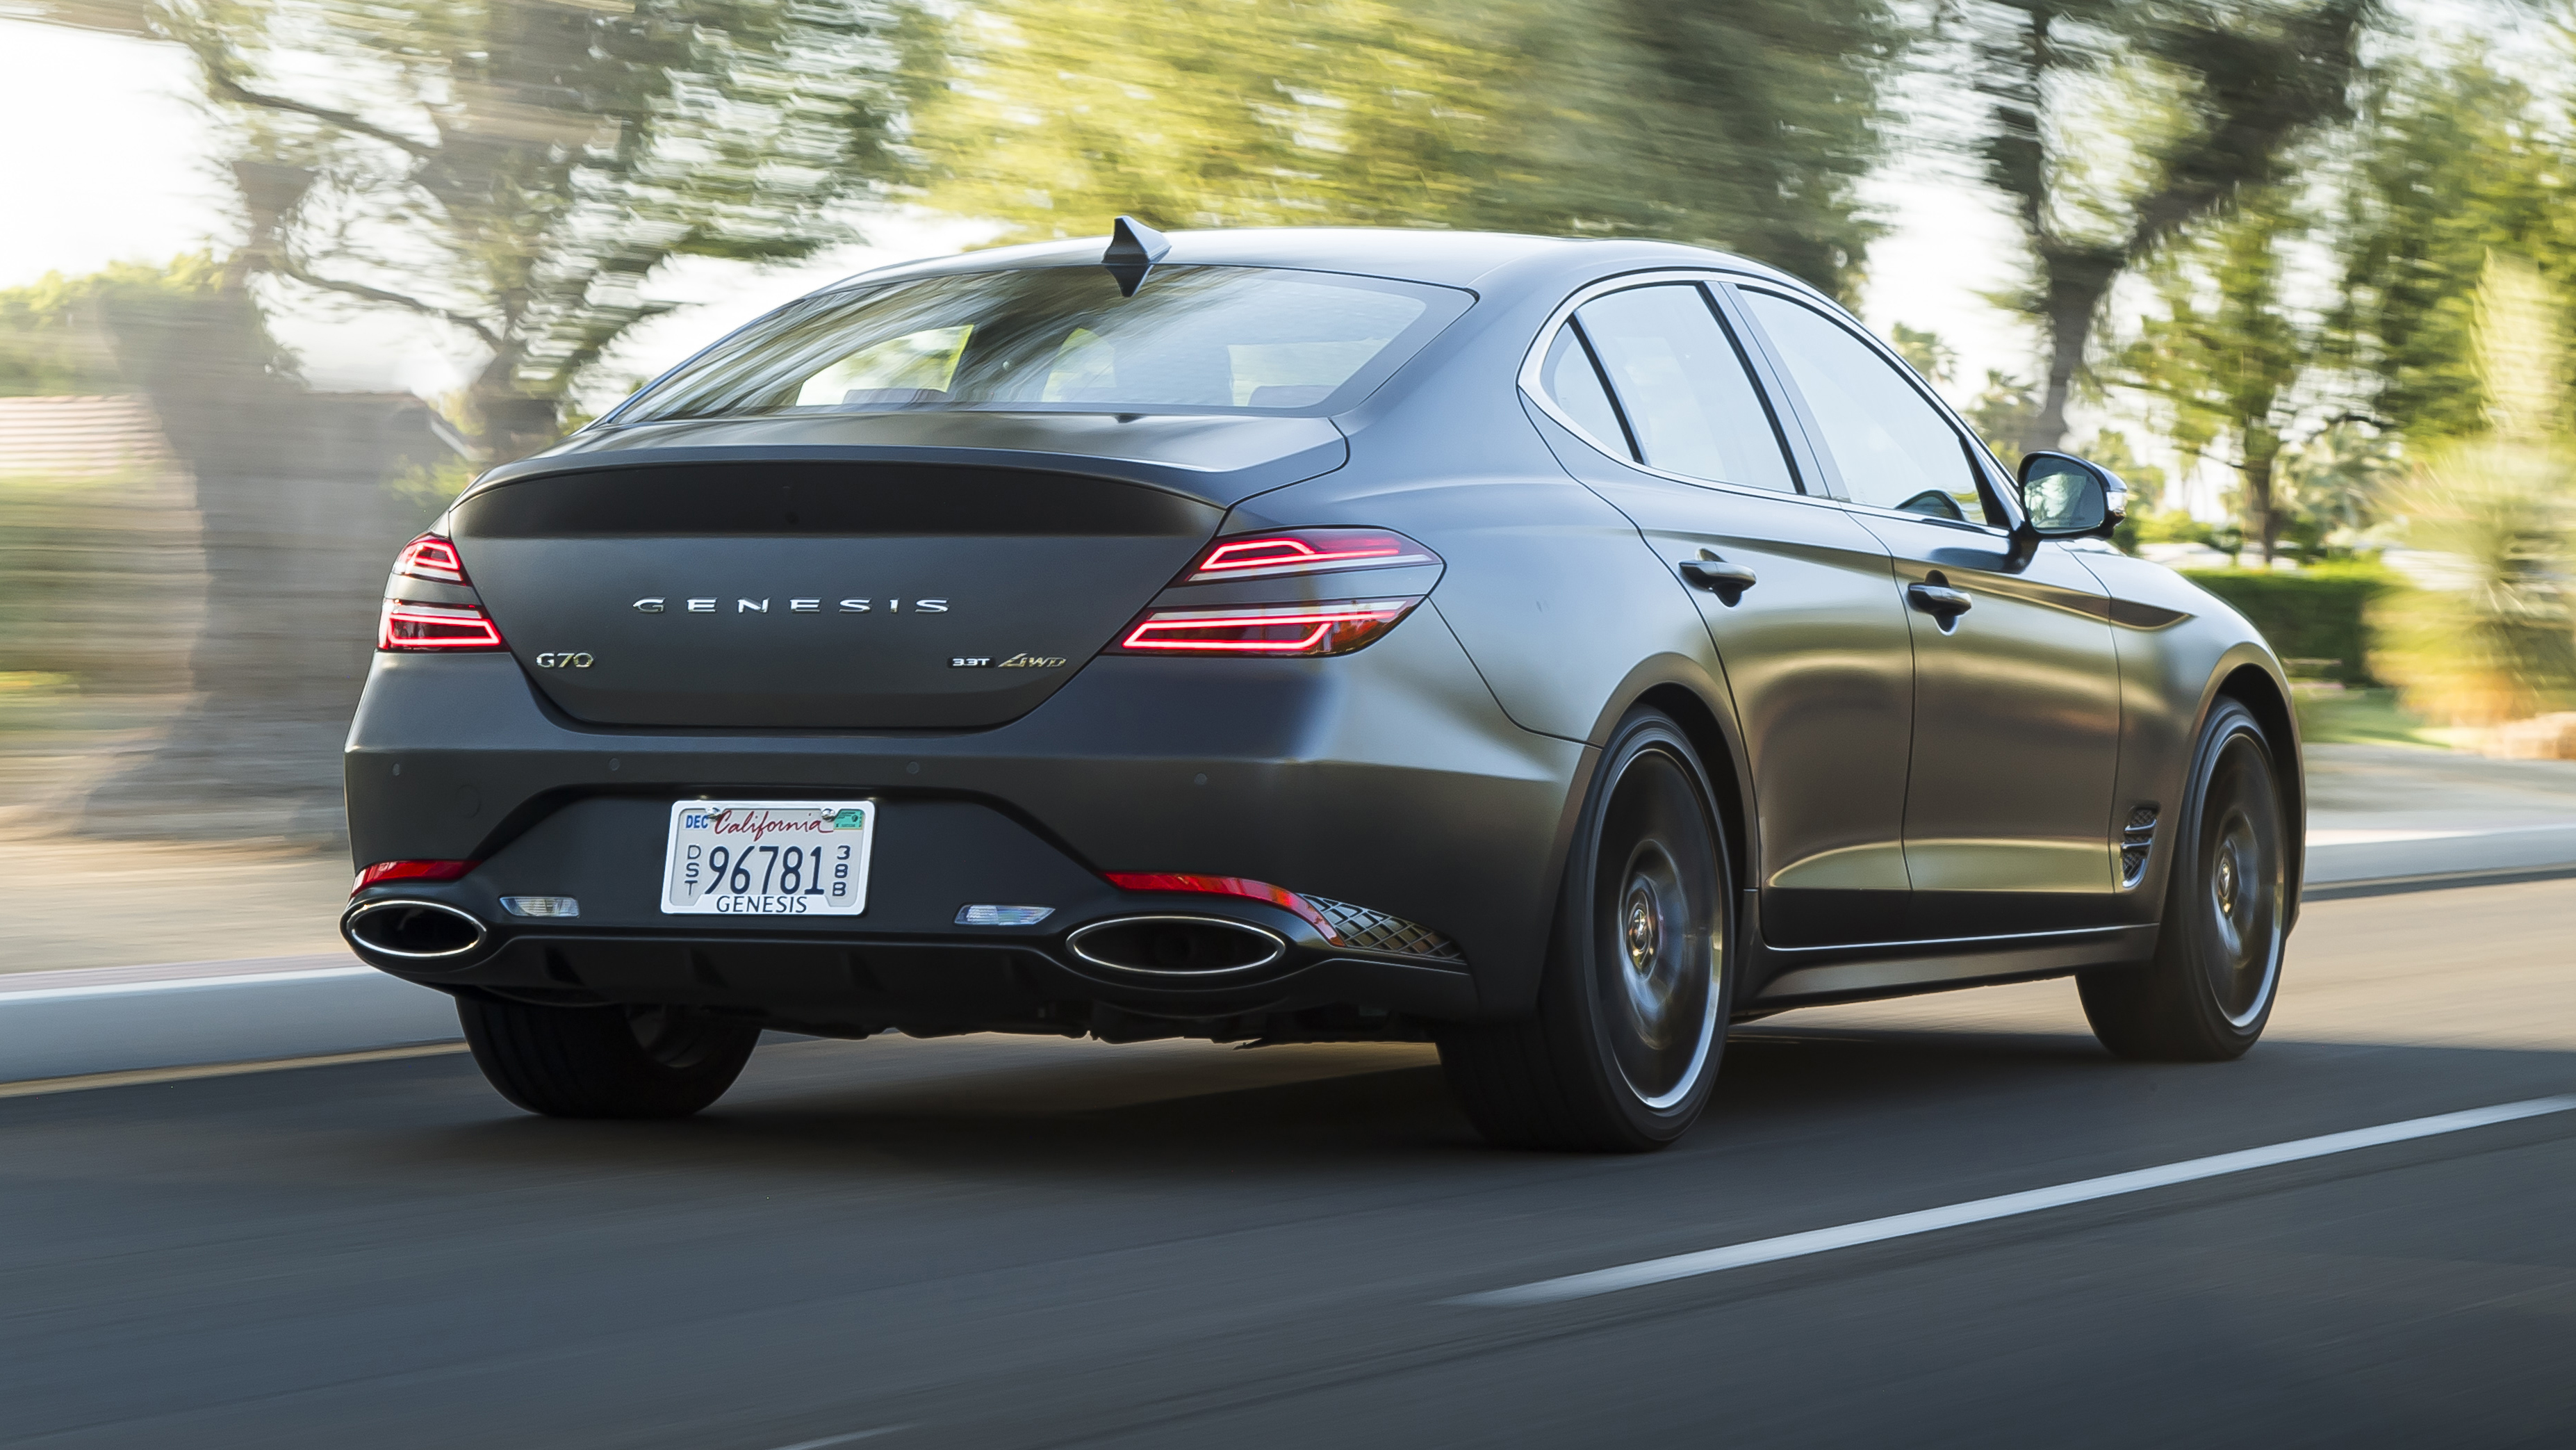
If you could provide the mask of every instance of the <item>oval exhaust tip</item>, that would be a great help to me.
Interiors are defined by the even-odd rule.
[[[1268,965],[1285,954],[1286,939],[1257,927],[1218,918],[1158,915],[1119,918],[1087,925],[1068,936],[1067,945],[1081,959],[1095,965],[1128,971],[1167,974],[1193,974],[1241,971]]]
[[[369,901],[352,909],[343,920],[343,931],[353,943],[372,953],[412,960],[447,958],[469,953],[483,942],[488,928],[472,914],[442,903],[414,900],[389,899]]]

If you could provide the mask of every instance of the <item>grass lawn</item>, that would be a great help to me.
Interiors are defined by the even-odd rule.
[[[2430,726],[2401,707],[2396,690],[2382,688],[2325,690],[2298,688],[2295,701],[2303,741],[2312,744],[2344,743],[2401,745],[2435,749],[2453,749],[2458,731]]]

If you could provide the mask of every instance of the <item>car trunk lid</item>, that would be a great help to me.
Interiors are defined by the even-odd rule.
[[[1066,450],[1072,429],[1039,427],[1014,440],[1059,446],[1012,449],[920,443],[830,446],[693,437],[654,448],[570,450],[501,470],[460,500],[447,522],[468,574],[507,642],[550,702],[580,721],[623,726],[831,729],[974,729],[1002,724],[1034,708],[1088,661],[1212,538],[1228,504],[1285,471],[1308,477],[1341,461],[1311,430],[1258,430],[1302,448],[1222,446],[1222,429],[1194,428],[1189,460]]]

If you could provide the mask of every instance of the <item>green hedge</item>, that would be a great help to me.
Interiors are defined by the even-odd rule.
[[[2354,685],[2373,684],[2368,662],[2369,635],[2365,616],[2373,600],[2400,587],[2400,581],[2376,564],[2329,564],[2288,572],[2230,569],[2181,571],[2184,576],[2227,602],[2254,623],[2284,660],[2333,661],[2331,666],[2293,667],[2293,674],[2312,674]]]

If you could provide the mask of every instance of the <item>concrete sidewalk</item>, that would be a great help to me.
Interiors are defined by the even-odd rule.
[[[2564,867],[2576,875],[2576,762],[2491,760],[2468,754],[2393,746],[2321,745],[2308,747],[2309,853],[2305,878],[2312,893],[2357,894],[2362,883],[2397,885],[2458,877],[2459,883],[2532,876]]]

